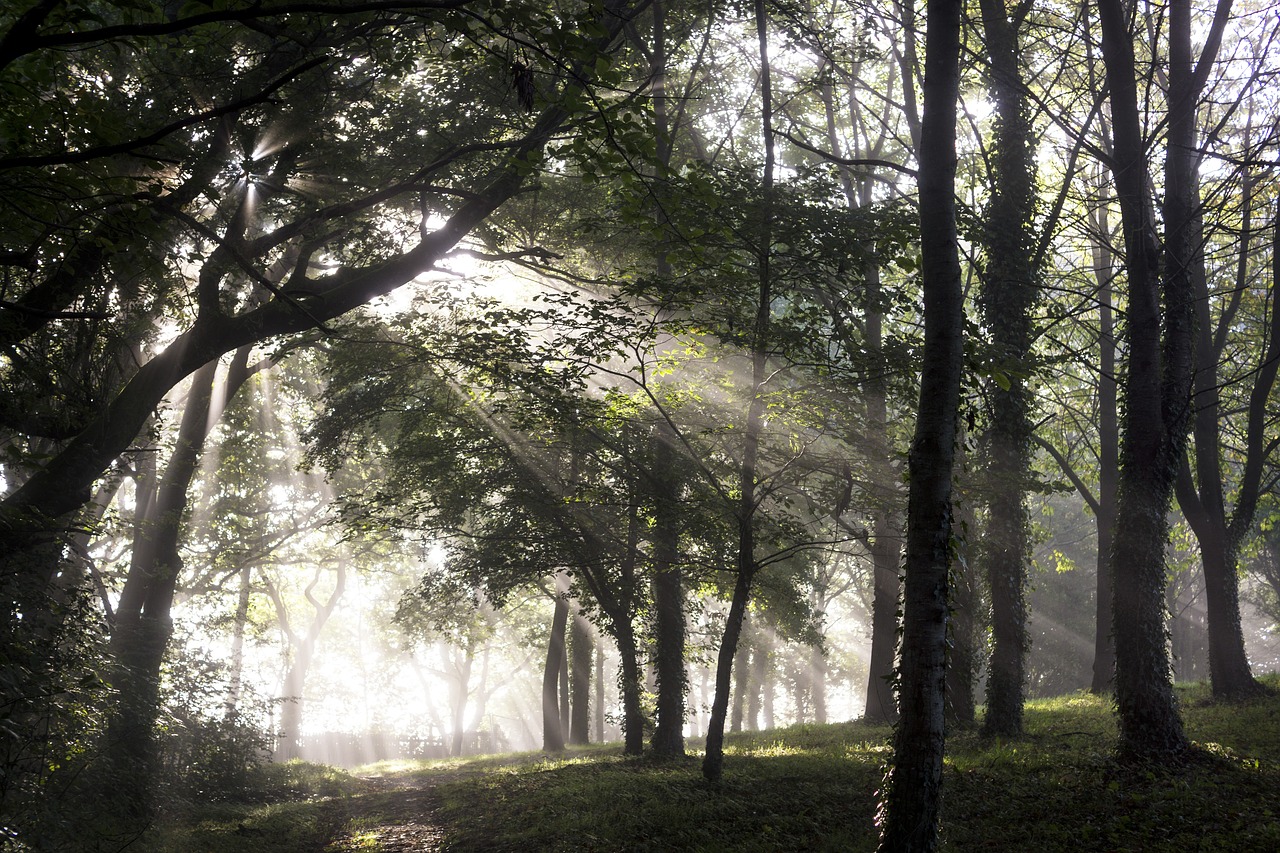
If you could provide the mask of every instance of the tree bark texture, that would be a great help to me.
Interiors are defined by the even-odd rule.
[[[568,742],[572,745],[584,745],[590,743],[590,697],[592,660],[595,648],[591,625],[581,613],[575,609],[570,621],[570,700],[571,710]]]
[[[1117,350],[1113,309],[1112,262],[1104,244],[1111,232],[1104,207],[1100,206],[1097,218],[1097,237],[1093,245],[1094,268],[1099,285],[1099,350],[1098,411],[1099,472],[1095,516],[1098,540],[1094,658],[1090,690],[1096,694],[1111,693],[1115,671],[1115,652],[1112,631],[1112,613],[1114,593],[1111,557],[1114,541],[1119,465],[1120,436],[1117,373]]]
[[[1006,378],[990,386],[990,424],[987,434],[987,480],[989,512],[981,555],[986,567],[992,618],[992,648],[987,685],[987,709],[982,731],[990,735],[1016,735],[1022,732],[1026,656],[1030,646],[1027,619],[1026,589],[1030,554],[1030,524],[1025,498],[1031,458],[1033,395],[1027,385],[1033,329],[1031,313],[1039,295],[1034,260],[1037,240],[1033,232],[1036,185],[1034,136],[1020,62],[1017,31],[1002,0],[981,0],[980,5],[989,61],[989,88],[996,108],[990,196],[984,220],[985,266],[978,302],[990,339],[993,368]]]
[[[547,652],[542,683],[542,710],[543,750],[547,752],[562,752],[565,748],[565,735],[561,720],[559,696],[560,673],[565,657],[565,633],[568,617],[569,607],[562,585],[558,577],[555,592],[553,616],[549,631]]]
[[[928,4],[923,122],[918,171],[925,335],[918,414],[909,460],[909,486],[902,650],[899,671],[899,718],[895,732],[894,757],[881,806],[880,853],[937,850],[944,743],[944,704],[951,537],[952,479],[963,352],[964,310],[955,207],[956,141],[961,8],[960,0],[934,0]]]
[[[1122,216],[1128,291],[1129,367],[1123,383],[1124,413],[1117,501],[1116,534],[1112,554],[1114,589],[1113,631],[1116,650],[1116,695],[1120,721],[1122,754],[1143,759],[1178,756],[1189,747],[1175,704],[1166,642],[1167,616],[1164,599],[1167,520],[1177,464],[1183,449],[1190,397],[1191,303],[1175,276],[1160,280],[1160,252],[1152,206],[1147,191],[1148,164],[1139,115],[1133,44],[1124,5],[1120,0],[1099,0],[1103,55],[1111,103],[1113,146],[1113,178]]]
[[[683,756],[686,679],[684,655],[685,647],[685,626],[682,583],[679,560],[678,484],[675,472],[675,450],[670,425],[663,421],[655,428],[654,451],[655,464],[654,525],[654,575],[652,584],[654,604],[655,670],[658,690],[657,703],[657,724],[650,744],[657,757]]]

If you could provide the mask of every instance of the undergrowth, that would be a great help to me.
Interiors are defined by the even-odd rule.
[[[728,736],[724,780],[718,787],[702,781],[698,757],[665,763],[623,757],[617,745],[590,747],[551,758],[537,753],[429,762],[383,762],[348,775],[313,765],[289,764],[264,770],[258,805],[217,806],[175,817],[143,850],[206,853],[222,851],[380,851],[389,826],[432,823],[440,850],[452,851],[869,851],[874,849],[876,791],[890,756],[890,727],[853,722]],[[1115,759],[1116,725],[1109,700],[1084,693],[1029,703],[1024,738],[985,740],[975,730],[950,733],[944,776],[944,846],[950,851],[1280,851],[1280,679],[1267,679],[1274,695],[1242,703],[1214,703],[1203,686],[1179,687],[1179,697],[1195,753],[1183,767],[1122,764]]]

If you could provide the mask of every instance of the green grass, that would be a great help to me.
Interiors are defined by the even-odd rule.
[[[420,819],[425,812],[443,832],[443,849],[451,851],[791,851],[872,851],[876,794],[889,754],[890,728],[854,722],[729,736],[723,784],[715,788],[702,781],[698,758],[667,764],[624,758],[617,746],[593,747],[554,758],[530,754],[418,763],[382,763],[358,771],[373,782],[298,764],[273,769],[264,790],[278,792],[274,802],[219,807],[183,814],[143,850],[213,853],[220,851],[380,851],[379,835],[386,827]],[[1085,694],[1034,702],[1027,707],[1027,736],[1012,741],[987,741],[970,731],[949,736],[944,785],[944,838],[949,851],[1280,851],[1280,694],[1246,703],[1214,704],[1202,685],[1178,688],[1188,731],[1198,746],[1195,757],[1182,768],[1122,765],[1115,760],[1116,727],[1109,701]],[[433,790],[406,792],[393,785],[434,786]],[[1279,692],[1280,679],[1267,680]]]

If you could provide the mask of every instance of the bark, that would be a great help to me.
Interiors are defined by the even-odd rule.
[[[172,630],[171,609],[183,563],[178,550],[183,519],[188,505],[188,489],[198,465],[199,457],[211,426],[210,412],[218,363],[212,360],[198,370],[192,380],[181,420],[176,445],[156,490],[142,489],[129,572],[114,616],[111,643],[116,701],[108,713],[107,754],[130,780],[116,789],[127,793],[122,807],[133,818],[146,818],[151,812],[151,795],[158,752],[154,729],[159,709],[160,670]],[[242,373],[248,350],[237,363]]]
[[[900,667],[900,716],[895,735],[894,758],[883,801],[879,849],[882,853],[937,850],[944,737],[943,721],[948,609],[948,575],[951,538],[951,486],[962,361],[964,313],[955,208],[956,141],[961,4],[958,0],[935,0],[928,4],[923,122],[919,154],[919,193],[925,335],[917,422],[909,459],[909,492],[902,651]]]
[[[1094,507],[1098,540],[1095,639],[1091,691],[1098,694],[1111,692],[1115,673],[1115,653],[1112,629],[1112,613],[1114,590],[1110,557],[1114,543],[1120,441],[1117,372],[1117,349],[1113,311],[1112,261],[1103,244],[1110,232],[1105,207],[1099,205],[1096,238],[1093,247],[1094,268],[1099,282],[1099,363],[1098,410],[1099,474],[1097,495]]]
[[[590,623],[575,608],[570,625],[570,702],[571,708],[568,743],[572,745],[584,745],[590,742],[590,697],[592,658],[595,650]]]
[[[1168,536],[1167,520],[1177,464],[1183,450],[1191,381],[1190,358],[1191,304],[1175,275],[1160,281],[1160,252],[1155,229],[1155,218],[1147,191],[1148,166],[1138,104],[1133,43],[1127,28],[1128,15],[1121,0],[1099,0],[1103,55],[1112,111],[1112,172],[1122,216],[1128,284],[1128,370],[1123,384],[1124,414],[1113,560],[1116,685],[1122,755],[1145,760],[1180,756],[1189,748],[1174,701],[1166,643],[1165,572],[1164,551]]]
[[[1026,584],[1030,552],[1030,523],[1026,505],[1026,489],[1029,478],[1033,395],[1026,383],[1033,332],[1031,312],[1039,293],[1034,261],[1035,153],[1030,115],[1019,57],[1018,34],[1003,0],[981,0],[981,14],[990,62],[989,87],[996,111],[991,194],[985,218],[986,267],[978,302],[991,337],[992,357],[1006,380],[991,387],[987,469],[989,514],[981,554],[986,566],[992,617],[992,648],[987,685],[987,710],[982,730],[989,735],[1019,735],[1022,730],[1026,658],[1030,644],[1027,628]]]
[[[643,752],[644,729],[644,716],[642,702],[642,672],[639,660],[638,647],[634,633],[629,622],[618,627],[617,643],[620,656],[620,688],[624,721],[624,753],[628,755],[639,755]]]
[[[603,743],[605,738],[605,712],[604,650],[600,647],[595,654],[595,707],[594,722],[596,742]]]
[[[962,531],[955,541],[956,559],[951,570],[951,649],[947,665],[945,717],[947,723],[963,727],[971,727],[976,721],[975,687],[980,666],[979,658],[983,645],[984,626],[981,617],[982,598],[973,558],[974,552],[980,549],[977,522],[967,500],[955,500],[953,504],[953,512]]]
[[[459,757],[463,755],[466,735],[466,712],[470,690],[470,684],[475,657],[474,643],[468,642],[464,651],[462,663],[451,683],[451,713],[452,735],[450,751],[451,756]]]
[[[730,720],[730,732],[736,733],[743,730],[743,723],[745,718],[746,700],[749,690],[749,667],[751,652],[750,643],[741,636],[742,632],[746,629],[747,623],[745,619],[740,627],[734,662],[734,682],[732,704],[732,710]]]
[[[542,710],[543,750],[547,752],[561,752],[565,750],[564,733],[562,725],[559,698],[560,671],[565,657],[565,632],[569,609],[561,579],[557,577],[553,616],[549,632],[547,655],[545,661],[542,685]]]
[[[866,693],[865,718],[874,722],[895,722],[898,717],[893,681],[897,636],[900,589],[900,545],[887,510],[878,508],[873,511],[871,548],[874,578],[874,589],[872,607],[872,644]]]
[[[686,678],[684,657],[685,629],[682,582],[678,557],[679,533],[674,438],[669,425],[663,420],[655,430],[654,559],[653,593],[655,621],[655,667],[658,690],[657,705],[657,723],[651,743],[654,754],[659,757],[683,756]]]

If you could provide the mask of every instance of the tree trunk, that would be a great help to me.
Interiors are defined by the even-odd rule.
[[[140,502],[141,514],[136,528],[130,570],[116,610],[111,642],[116,700],[108,715],[107,754],[122,771],[125,782],[113,784],[115,792],[126,795],[122,806],[131,818],[145,819],[152,812],[151,794],[158,753],[154,729],[159,707],[160,670],[172,629],[170,612],[182,566],[179,548],[182,519],[187,508],[188,488],[210,427],[209,415],[218,363],[213,360],[199,369],[193,377],[179,428],[178,440],[158,488]]]
[[[815,647],[810,650],[810,674],[812,690],[811,695],[813,710],[814,722],[820,724],[828,723],[826,679],[827,681],[828,663],[826,656],[821,648]]]
[[[591,625],[575,608],[570,625],[570,698],[571,710],[569,732],[569,745],[584,745],[590,742],[590,695],[592,658],[595,651]]]
[[[1120,442],[1117,373],[1117,350],[1113,314],[1112,264],[1110,254],[1105,247],[1111,231],[1104,206],[1099,205],[1097,224],[1098,234],[1093,246],[1095,275],[1099,283],[1099,367],[1098,411],[1099,473],[1096,514],[1098,545],[1097,561],[1095,642],[1091,692],[1098,694],[1111,692],[1115,674],[1115,656],[1112,613],[1114,592],[1111,561],[1114,540],[1119,461],[1118,452]]]
[[[772,122],[772,96],[768,46],[767,19],[764,0],[755,0],[755,17],[759,60],[764,159],[761,188],[763,201],[758,235],[757,256],[758,293],[750,346],[751,380],[747,414],[743,430],[743,450],[739,474],[739,496],[737,508],[737,573],[732,600],[717,659],[716,686],[702,768],[705,779],[714,783],[720,782],[723,769],[723,740],[734,656],[751,594],[752,581],[759,566],[755,557],[756,482],[759,445],[764,424],[765,406],[763,387],[767,377],[767,348],[771,330],[772,309],[771,248],[773,228],[772,200],[774,177],[774,144]]]
[[[892,685],[896,652],[900,585],[900,544],[887,509],[878,508],[873,511],[871,552],[874,578],[874,587],[872,609],[872,643],[867,684],[864,717],[871,722],[895,722],[898,716],[897,705]],[[880,396],[881,410],[883,414],[883,396]]]
[[[1199,156],[1187,146],[1197,144],[1191,113],[1170,128],[1170,154],[1167,158],[1166,173],[1176,169],[1188,192],[1182,202],[1194,205],[1188,209],[1169,210],[1180,194],[1171,195],[1166,207],[1166,221],[1182,222],[1187,279],[1195,297],[1196,329],[1193,436],[1190,465],[1182,465],[1176,487],[1177,499],[1200,545],[1205,586],[1210,679],[1215,697],[1238,698],[1261,694],[1262,688],[1252,675],[1244,643],[1239,604],[1238,555],[1243,534],[1252,526],[1259,477],[1250,469],[1263,463],[1259,454],[1246,452],[1244,474],[1235,503],[1235,517],[1228,521],[1221,459],[1223,452],[1218,367],[1226,340],[1225,333],[1215,337],[1203,248],[1203,231],[1198,178]],[[1265,408],[1276,366],[1263,361],[1255,377],[1249,406]],[[1248,251],[1250,183],[1245,175],[1246,208],[1243,216],[1242,267]],[[1181,48],[1177,54],[1189,63],[1189,44]],[[1177,16],[1176,21],[1189,27],[1189,13]],[[1190,76],[1190,68],[1184,68],[1179,80]],[[1272,336],[1267,349],[1275,351],[1276,343]],[[1249,285],[1240,279],[1235,285],[1242,289]],[[1196,482],[1192,482],[1190,466],[1194,466]]]
[[[923,119],[918,171],[925,334],[918,415],[910,456],[906,571],[900,679],[900,717],[895,734],[894,759],[882,804],[881,853],[937,850],[941,798],[941,776],[945,734],[943,722],[947,634],[949,557],[951,542],[951,486],[963,353],[964,311],[955,209],[956,138],[961,6],[960,0],[934,0],[928,4]]]
[[[283,700],[276,753],[276,761],[301,757],[301,722],[304,709],[305,683],[322,631],[345,590],[347,568],[340,556],[334,564],[334,589],[323,603],[313,593],[323,574],[323,567],[318,567],[312,580],[304,592],[304,596],[313,609],[312,618],[305,635],[299,635],[291,628],[283,599],[278,590],[268,582],[268,591],[276,607],[282,631],[288,638],[293,654],[283,682],[281,694]]]
[[[981,617],[982,598],[972,554],[978,549],[979,533],[975,516],[968,499],[953,501],[953,512],[964,530],[963,541],[956,541],[957,559],[951,569],[951,647],[946,674],[945,722],[964,728],[972,726],[976,718],[975,688],[979,670],[979,655],[984,646],[983,640],[984,628]]]
[[[1004,380],[989,388],[991,402],[987,472],[989,512],[982,553],[986,565],[992,617],[992,649],[987,686],[987,710],[982,730],[989,735],[1020,735],[1025,682],[1025,659],[1030,645],[1027,623],[1026,587],[1030,549],[1030,523],[1025,500],[1030,464],[1032,393],[1026,385],[1033,331],[1031,314],[1039,292],[1034,260],[1036,241],[1033,231],[1036,199],[1035,141],[1019,57],[1018,33],[1003,0],[981,0],[982,21],[990,62],[989,85],[996,112],[991,194],[984,221],[986,266],[978,302],[991,337],[992,357]]]
[[[569,609],[561,579],[557,577],[553,616],[548,639],[548,648],[544,668],[542,687],[543,750],[547,752],[562,752],[565,748],[564,737],[559,704],[559,692],[560,672],[564,657],[565,632]]]
[[[597,643],[595,662],[595,708],[594,721],[596,742],[603,743],[605,739],[605,707],[604,648]]]
[[[466,731],[466,711],[470,690],[470,683],[475,656],[473,643],[468,641],[464,654],[462,665],[459,669],[454,680],[451,700],[452,732],[451,756],[460,757],[464,754]]]
[[[657,723],[651,743],[654,755],[661,758],[683,756],[686,679],[684,655],[685,649],[685,625],[682,582],[679,561],[679,485],[675,467],[676,453],[674,432],[670,424],[663,419],[655,426],[653,438],[654,514],[653,548],[654,574],[652,584],[654,609],[655,671],[658,689],[657,704]]]
[[[229,718],[237,713],[240,696],[243,669],[245,632],[248,618],[253,567],[247,564],[241,568],[239,575],[239,587],[233,625],[232,648],[228,691],[225,703],[225,713]]]
[[[1111,105],[1113,142],[1112,172],[1122,215],[1128,283],[1128,369],[1123,386],[1125,399],[1113,560],[1116,693],[1120,722],[1122,755],[1144,760],[1182,755],[1189,747],[1174,701],[1166,642],[1165,575],[1164,551],[1168,536],[1167,518],[1176,468],[1185,440],[1186,413],[1189,407],[1191,303],[1172,275],[1164,281],[1165,322],[1161,318],[1160,252],[1155,230],[1155,219],[1148,195],[1146,148],[1138,106],[1133,43],[1127,28],[1128,15],[1122,0],[1099,0],[1103,52]]]
[[[628,755],[639,755],[643,753],[644,731],[644,716],[641,698],[642,692],[642,674],[635,637],[629,622],[617,626],[618,634],[617,638],[621,672],[620,687],[623,709],[624,753]]]
[[[741,636],[747,625],[744,617],[744,622],[740,627],[737,649],[734,658],[734,670],[732,704],[729,732],[734,733],[742,731],[746,711],[747,697],[750,689],[749,682],[751,648],[750,643]]]

